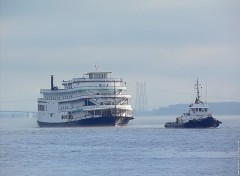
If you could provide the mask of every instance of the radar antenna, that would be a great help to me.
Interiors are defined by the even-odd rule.
[[[98,70],[98,65],[99,64],[95,63],[95,69]]]
[[[202,85],[198,83],[198,79],[197,78],[197,83],[195,85],[195,89],[197,89],[197,94],[196,103],[199,103],[200,101],[199,88],[200,85]]]

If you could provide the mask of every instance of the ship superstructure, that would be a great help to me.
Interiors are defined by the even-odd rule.
[[[176,118],[176,122],[169,122],[165,124],[165,127],[168,128],[201,128],[218,127],[222,122],[219,121],[212,117],[212,114],[209,110],[208,104],[203,102],[200,100],[199,89],[200,84],[198,83],[198,79],[195,87],[197,91],[197,96],[195,102],[189,105],[189,109],[187,113],[183,113],[181,116]]]
[[[53,76],[51,76],[51,89],[40,89],[41,96],[38,100],[38,124],[40,127],[45,126],[104,126],[127,125],[129,121],[133,119],[132,108],[130,104],[131,96],[127,94],[126,84],[122,78],[111,78],[111,72],[104,72],[96,71],[87,73],[81,78],[73,78],[72,80],[62,81],[63,89],[60,89],[53,85]]]

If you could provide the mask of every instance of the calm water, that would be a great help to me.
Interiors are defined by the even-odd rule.
[[[107,175],[153,176],[156,175],[196,176],[200,175],[223,176],[236,176],[238,164],[238,146],[237,141],[240,140],[240,117],[217,117],[224,123],[216,129],[164,129],[163,125],[165,121],[174,120],[174,117],[137,117],[126,127],[111,127],[57,128],[38,128],[34,118],[0,118],[0,175],[6,176],[11,175],[85,175],[89,176],[94,175],[98,176]]]

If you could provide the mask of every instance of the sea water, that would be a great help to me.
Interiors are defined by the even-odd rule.
[[[240,139],[240,117],[220,117],[217,119],[223,122],[218,128],[202,129],[167,129],[163,127],[166,121],[174,121],[175,117],[136,117],[125,127],[85,127],[63,128],[38,128],[35,118],[0,118],[0,175],[3,176],[61,175],[106,176],[110,175],[133,176],[157,176],[161,175],[190,176],[198,176],[202,175],[213,176],[236,176],[238,171],[238,142]]]

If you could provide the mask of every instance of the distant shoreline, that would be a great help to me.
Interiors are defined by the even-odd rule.
[[[145,111],[139,112],[141,111],[135,111],[134,114],[138,116],[147,115],[158,115],[162,116],[169,115],[179,115],[187,111],[189,104],[173,104],[175,105],[170,105],[167,107],[159,107],[158,109],[154,109],[149,111]],[[240,102],[217,102],[215,103],[208,103],[210,109],[214,116],[215,115],[240,115]]]

